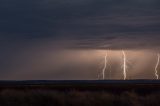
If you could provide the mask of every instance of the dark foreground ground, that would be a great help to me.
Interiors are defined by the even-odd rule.
[[[120,80],[111,80],[107,81],[95,80],[84,80],[68,81],[70,80],[64,81],[46,81],[42,80],[40,81],[0,81],[0,106],[160,106],[160,81],[158,80],[128,80],[124,81]]]

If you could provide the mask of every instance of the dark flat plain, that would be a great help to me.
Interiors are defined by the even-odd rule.
[[[120,93],[126,91],[132,91],[140,93],[144,93],[155,92],[160,91],[160,80],[25,80],[21,81],[0,81],[0,90],[9,89],[21,90],[30,89],[52,90],[65,91],[75,90],[84,91],[105,91],[115,93]]]

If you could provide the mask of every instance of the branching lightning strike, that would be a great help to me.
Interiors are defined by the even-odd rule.
[[[158,70],[158,68],[160,60],[160,54],[157,54],[157,62],[155,68],[155,73],[156,79],[159,79]]]
[[[105,80],[105,74],[107,66],[108,59],[107,61],[108,56],[107,51],[104,57],[104,66],[101,72],[100,73],[99,75],[98,73],[98,79],[99,79],[103,78],[101,79]]]
[[[127,67],[126,60],[126,55],[124,50],[122,50],[123,58],[123,73],[124,79],[125,81],[127,76],[126,71]]]

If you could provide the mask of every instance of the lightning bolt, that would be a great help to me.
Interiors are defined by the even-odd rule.
[[[122,65],[123,69],[123,73],[124,79],[125,81],[127,76],[126,72],[127,68],[126,59],[126,54],[124,50],[122,50],[123,58],[123,67]]]
[[[105,77],[105,74],[107,66],[107,60],[108,56],[107,51],[104,57],[104,66],[101,72],[100,73],[99,75],[98,73],[98,79],[102,79],[100,78],[101,76],[104,81]]]
[[[107,52],[104,58],[105,62],[104,60],[104,67],[102,71],[102,77],[104,81],[105,78],[105,74],[107,63],[107,59],[108,55]]]
[[[159,79],[158,70],[158,68],[160,60],[160,54],[157,54],[157,62],[155,68],[155,73],[156,79]]]

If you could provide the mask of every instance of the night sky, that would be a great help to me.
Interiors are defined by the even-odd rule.
[[[0,0],[0,80],[12,80],[53,79],[97,79],[97,77],[103,68],[104,64],[104,57],[106,52],[108,52],[108,64],[106,70],[106,79],[123,79],[122,71],[122,56],[121,49],[126,52],[128,62],[127,77],[129,79],[155,79],[154,71],[157,60],[157,55],[160,51],[160,0]],[[160,64],[157,69],[160,71]]]

